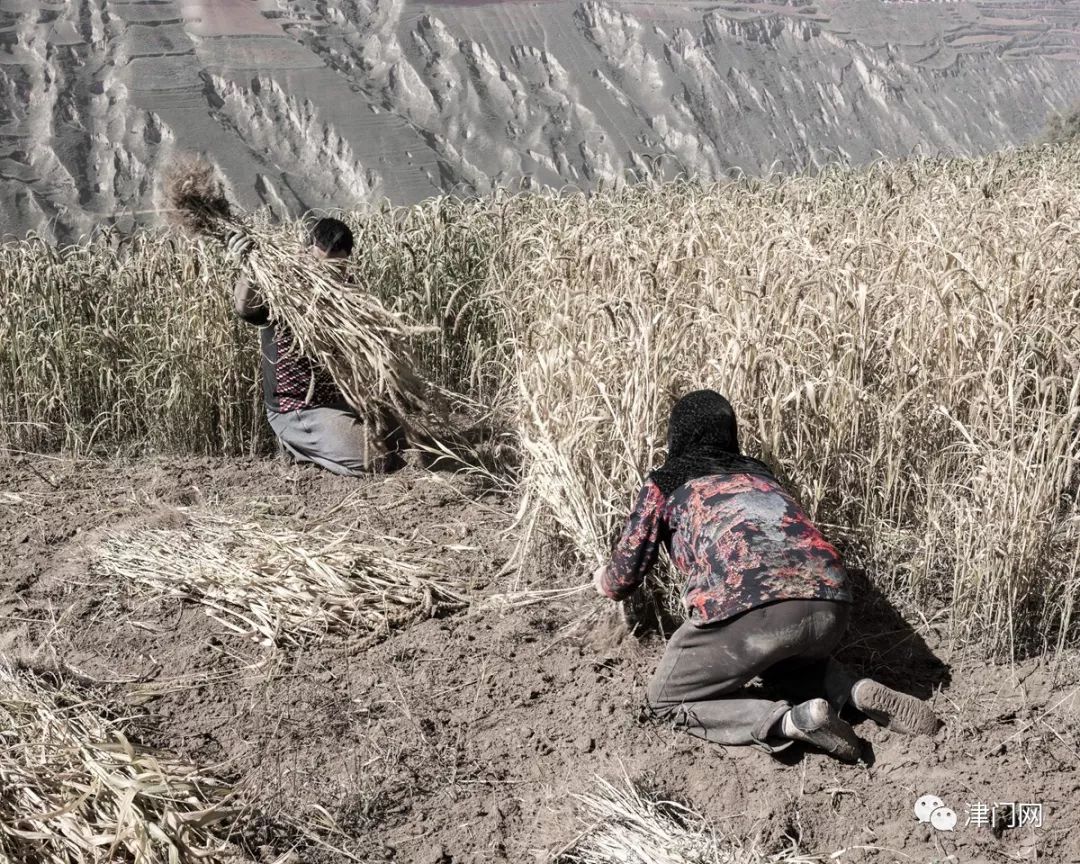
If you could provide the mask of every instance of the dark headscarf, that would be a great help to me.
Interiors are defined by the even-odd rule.
[[[665,496],[670,496],[679,486],[695,478],[720,474],[747,473],[773,478],[772,472],[760,461],[740,454],[736,417],[730,402],[722,395],[712,390],[698,390],[683,396],[673,406],[669,423],[667,460],[649,476],[659,487]]]

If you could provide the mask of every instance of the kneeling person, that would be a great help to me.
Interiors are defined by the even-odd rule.
[[[262,382],[268,420],[284,451],[296,461],[316,464],[339,475],[356,476],[368,473],[394,470],[404,464],[400,454],[405,441],[400,424],[379,408],[378,423],[361,417],[346,401],[328,371],[317,362],[299,353],[293,334],[284,323],[271,320],[267,306],[246,277],[241,277],[234,289],[235,314],[248,323],[260,327]],[[311,253],[319,259],[344,260],[352,253],[353,235],[347,225],[337,219],[322,218],[312,228],[308,237]],[[240,259],[250,250],[252,241],[244,235],[237,235],[229,240],[229,252]],[[383,431],[374,432],[373,425]]]
[[[769,751],[781,750],[795,740],[812,744],[847,762],[858,760],[862,747],[851,726],[837,715],[841,707],[849,702],[880,724],[908,734],[930,734],[936,729],[936,718],[925,703],[866,678],[858,679],[829,656],[841,641],[848,622],[852,599],[841,557],[763,463],[739,454],[736,418],[729,402],[716,392],[703,389],[679,399],[670,416],[667,462],[646,481],[610,563],[593,574],[598,592],[614,600],[626,599],[636,590],[656,560],[659,546],[665,545],[676,568],[686,579],[683,597],[689,618],[673,635],[647,692],[652,710],[699,737],[724,745],[757,744]],[[757,676],[784,698],[768,699],[741,688]]]

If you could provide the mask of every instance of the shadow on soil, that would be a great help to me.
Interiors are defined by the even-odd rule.
[[[894,689],[928,700],[938,688],[947,688],[951,682],[950,668],[935,655],[924,639],[874,584],[866,572],[854,568],[848,571],[855,603],[851,620],[837,657],[858,673],[871,676]]]

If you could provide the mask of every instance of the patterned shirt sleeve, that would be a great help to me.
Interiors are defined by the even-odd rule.
[[[619,600],[626,598],[636,590],[656,561],[661,540],[665,535],[665,512],[666,498],[658,486],[650,480],[641,489],[622,535],[612,554],[611,561],[605,570],[602,582],[604,590],[609,598]]]

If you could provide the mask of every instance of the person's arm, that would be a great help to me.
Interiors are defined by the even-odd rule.
[[[599,592],[613,600],[621,600],[631,595],[640,585],[657,560],[661,539],[664,529],[664,508],[667,500],[659,487],[650,480],[642,488],[622,534],[613,551],[610,562],[595,573],[595,583]]]
[[[269,311],[256,287],[252,285],[246,274],[242,274],[237,280],[233,290],[234,312],[239,318],[255,326],[263,326],[269,323]],[[241,230],[231,232],[226,241],[226,253],[233,261],[242,264],[255,246],[253,238]]]
[[[234,288],[234,311],[238,317],[250,324],[258,326],[264,326],[269,323],[269,312],[258,291],[250,282],[245,274],[238,278]]]

